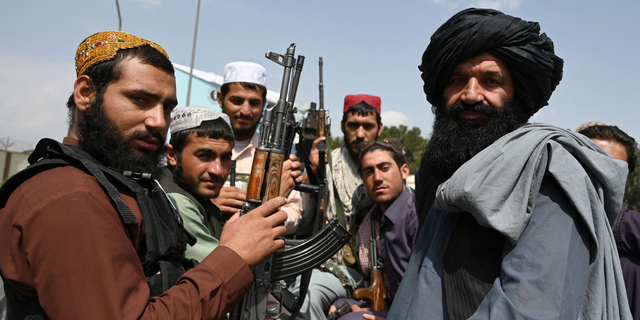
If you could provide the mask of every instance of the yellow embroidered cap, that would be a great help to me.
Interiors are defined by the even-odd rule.
[[[145,45],[149,45],[157,50],[166,57],[169,58],[164,49],[159,45],[155,43],[124,32],[112,31],[105,31],[91,35],[79,44],[76,54],[75,62],[76,66],[76,73],[77,77],[83,74],[86,70],[95,65],[102,62],[111,60],[115,57],[118,50],[139,47]]]

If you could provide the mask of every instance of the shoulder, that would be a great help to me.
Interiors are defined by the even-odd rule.
[[[121,218],[115,209],[109,197],[101,187],[96,178],[72,166],[64,166],[47,170],[39,173],[24,182],[11,193],[2,212],[16,222],[21,221],[31,221],[35,219],[43,221],[50,219],[77,219],[87,221],[100,221],[105,219],[121,222]],[[137,220],[141,221],[142,217],[135,197],[129,192],[117,186],[121,197],[134,214]]]
[[[187,213],[200,212],[198,206],[190,198],[183,194],[179,193],[174,193],[172,192],[167,194],[174,205],[180,214],[183,215]]]
[[[67,194],[78,193],[84,193],[102,197],[108,200],[107,196],[100,186],[95,177],[88,174],[79,169],[72,166],[64,166],[47,170],[37,174],[24,182],[14,191],[11,197],[19,196],[33,203],[37,203],[52,197],[57,198],[61,197]]]

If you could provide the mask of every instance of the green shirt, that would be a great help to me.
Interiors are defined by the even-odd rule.
[[[185,254],[186,257],[201,261],[213,251],[219,244],[219,240],[212,236],[206,225],[205,217],[201,215],[201,214],[197,207],[190,199],[183,195],[178,193],[168,193],[168,195],[174,205],[182,217],[185,229],[197,238],[197,243],[193,246],[188,245]]]

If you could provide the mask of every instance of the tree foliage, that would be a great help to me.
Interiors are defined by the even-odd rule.
[[[327,136],[328,145],[331,150],[334,150],[340,148],[343,143],[344,138],[342,137],[338,137],[334,138],[330,135]]]
[[[626,184],[625,191],[624,202],[628,204],[629,208],[630,208],[636,211],[640,211],[640,170],[636,169],[633,173],[628,176]],[[640,151],[637,153],[640,158]]]
[[[421,135],[421,131],[418,127],[414,127],[409,130],[407,126],[399,125],[398,127],[394,126],[389,127],[385,126],[379,138],[399,138],[402,142],[404,147],[405,157],[411,173],[415,173],[420,165],[422,153],[426,147],[428,140]]]

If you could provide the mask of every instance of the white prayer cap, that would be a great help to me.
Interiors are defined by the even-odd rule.
[[[266,87],[266,69],[259,64],[250,62],[237,61],[239,62],[232,62],[225,65],[224,69],[223,84],[237,82],[245,82],[257,84]]]
[[[226,114],[212,110],[205,107],[190,106],[174,110],[171,117],[172,121],[170,126],[171,134],[174,134],[178,132],[199,127],[203,121],[216,120],[214,119],[222,118],[228,125],[231,130],[232,130],[230,119]]]

